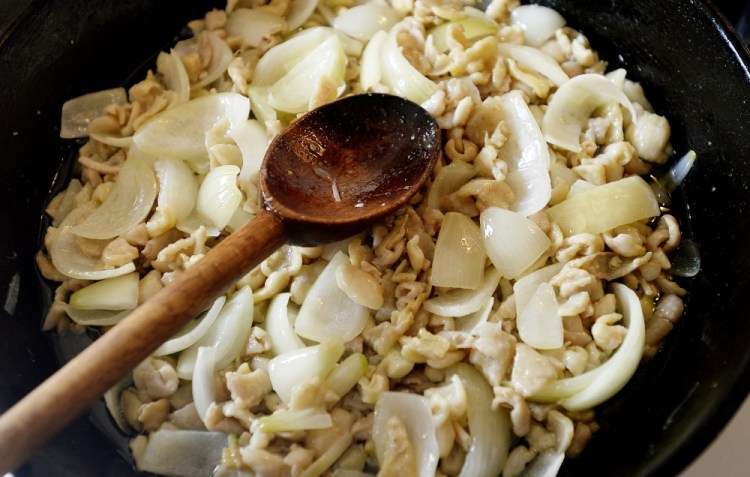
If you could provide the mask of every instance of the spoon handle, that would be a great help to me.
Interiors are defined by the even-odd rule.
[[[201,311],[206,308],[221,294],[279,247],[287,241],[282,220],[273,213],[264,209],[251,221],[230,235],[153,297],[136,309],[122,321],[104,334],[0,417],[0,475],[12,471],[26,460],[38,448],[85,410],[106,391]]]

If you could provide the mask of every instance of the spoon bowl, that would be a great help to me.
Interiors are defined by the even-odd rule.
[[[266,205],[253,219],[224,239],[200,260],[184,271],[170,284],[140,306],[11,408],[0,417],[0,475],[13,470],[22,463],[40,446],[64,427],[194,317],[280,246],[292,239],[293,243],[310,245],[336,241],[358,232],[407,203],[430,175],[441,150],[440,132],[436,121],[417,105],[393,96],[368,94],[342,99],[300,118],[278,136],[269,148],[261,168],[261,187]]]

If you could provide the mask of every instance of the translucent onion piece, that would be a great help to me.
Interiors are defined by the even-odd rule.
[[[232,52],[229,46],[215,33],[209,30],[203,30],[197,37],[182,41],[175,45],[175,50],[182,56],[197,49],[197,45],[206,39],[211,48],[211,56],[210,61],[206,69],[206,75],[192,85],[192,89],[202,88],[214,82],[224,74],[233,58]]]
[[[329,388],[333,391],[341,398],[348,393],[367,372],[369,367],[369,363],[365,355],[358,353],[353,353],[346,358],[331,371],[326,378],[326,382]]]
[[[242,8],[237,8],[228,17],[225,27],[226,31],[229,36],[242,38],[243,46],[249,46],[255,48],[259,47],[263,43],[265,38],[285,30],[287,26],[287,22],[279,16],[270,12],[258,9]]]
[[[398,12],[386,5],[373,3],[365,3],[342,11],[333,21],[332,27],[360,40],[369,40],[379,31],[387,31],[400,20],[400,16]]]
[[[537,48],[527,46],[505,43],[501,43],[497,46],[502,54],[515,60],[521,66],[525,68],[539,73],[552,81],[555,85],[560,86],[569,80],[568,76],[556,61],[551,57]]]
[[[249,118],[250,103],[248,98],[236,93],[218,93],[200,97],[156,115],[139,128],[133,138],[136,145],[146,153],[159,158],[174,157],[193,163],[208,163],[208,156],[205,143],[206,133],[220,120],[229,119],[231,126]]]
[[[198,348],[202,346],[212,347],[217,350],[215,369],[222,369],[239,356],[247,342],[253,322],[254,305],[252,291],[248,285],[239,290],[227,300],[216,320],[204,336],[180,354],[177,366],[178,376],[183,379],[191,380],[197,356]]]
[[[71,230],[73,226],[81,217],[85,215],[86,211],[81,209],[74,209],[61,224],[57,232],[57,236],[51,245],[49,250],[52,263],[59,272],[71,278],[77,278],[87,280],[100,280],[120,276],[135,271],[135,266],[132,262],[113,269],[103,269],[97,258],[92,258],[81,251],[76,237]]]
[[[671,193],[683,182],[692,168],[697,158],[697,154],[692,150],[690,150],[676,162],[674,164],[669,170],[667,174],[663,177],[661,181],[667,192]]]
[[[318,0],[291,0],[289,8],[286,14],[287,26],[288,31],[293,31],[300,27],[313,13],[319,2]]]
[[[569,198],[579,194],[583,192],[589,191],[597,187],[596,185],[592,183],[582,179],[578,179],[572,184],[568,193],[567,198]]]
[[[119,148],[126,148],[130,147],[133,143],[133,138],[130,136],[122,136],[118,134],[104,134],[91,131],[89,133],[89,137],[103,144],[104,144]]]
[[[235,124],[227,133],[235,142],[241,151],[243,160],[239,176],[239,183],[245,185],[258,173],[268,147],[269,142],[264,127],[256,120],[249,120]]]
[[[397,417],[405,426],[409,440],[415,452],[417,467],[417,475],[421,477],[434,477],[438,461],[438,447],[429,402],[424,396],[402,392],[385,392],[379,396],[374,412],[374,416],[372,428],[372,439],[374,443],[378,461],[382,462],[385,450],[388,445],[387,421],[393,416]]]
[[[212,474],[217,465],[221,462],[222,454],[228,443],[227,435],[220,432],[214,432],[183,430],[159,430],[150,434],[145,451],[141,455],[136,457],[136,463],[139,470],[164,475],[178,475],[182,477],[204,477]]]
[[[69,318],[76,323],[86,326],[111,326],[116,324],[128,315],[133,309],[117,310],[80,310],[67,305],[66,309],[66,313]]]
[[[516,325],[521,339],[527,344],[537,349],[547,350],[562,348],[564,341],[564,334],[562,318],[559,313],[557,300],[555,292],[551,284],[544,282],[539,285],[529,301],[516,319]]]
[[[513,290],[515,298],[517,315],[521,314],[530,302],[540,284],[548,282],[563,269],[564,263],[556,263],[534,271],[517,280],[513,286]]]
[[[442,316],[451,317],[461,317],[476,312],[486,305],[487,301],[494,293],[501,279],[501,274],[495,267],[488,267],[485,271],[484,278],[481,286],[474,290],[454,289],[425,301],[423,306],[426,311]]]
[[[303,338],[319,342],[335,338],[346,342],[358,336],[366,326],[369,315],[368,309],[364,306],[356,304],[336,284],[336,269],[341,265],[349,263],[348,257],[339,251],[331,260],[312,286],[300,309],[295,324],[295,332]]]
[[[265,329],[269,335],[271,342],[271,348],[274,355],[280,355],[298,349],[305,347],[303,343],[294,331],[294,320],[296,320],[296,315],[289,312],[289,302],[291,295],[290,293],[282,293],[273,297],[269,304],[266,314],[265,325]]]
[[[397,39],[400,32],[409,28],[409,22],[400,22],[391,28],[384,42],[381,53],[381,73],[382,83],[390,88],[391,93],[410,100],[415,103],[420,104],[427,100],[437,89],[437,85],[414,68],[404,56],[398,43]]]
[[[484,210],[480,216],[480,226],[484,235],[485,248],[490,259],[503,277],[510,279],[517,278],[546,252],[551,243],[548,237],[534,222],[515,212],[495,207],[491,207]]]
[[[636,175],[613,182],[595,187],[590,190],[576,194],[550,208],[546,211],[551,220],[559,225],[564,235],[569,236],[581,233],[598,234],[626,224],[660,215],[660,209],[652,188],[642,179]]]
[[[542,128],[547,142],[573,152],[581,152],[580,135],[586,126],[589,119],[596,110],[610,103],[618,103],[630,111],[631,118],[635,121],[636,115],[632,104],[623,91],[621,90],[604,76],[596,74],[582,74],[571,79],[561,86],[549,102],[548,107],[542,122]]]
[[[237,185],[237,178],[241,169],[233,165],[224,165],[212,169],[205,177],[199,188],[196,203],[196,211],[202,218],[220,230],[226,227],[242,200],[242,193]]]
[[[468,431],[472,437],[470,446],[465,459],[459,477],[494,477],[500,475],[507,459],[511,442],[511,426],[508,411],[502,408],[493,409],[492,403],[494,396],[492,389],[479,370],[466,363],[460,363],[450,370],[461,379],[466,392],[467,402]]]
[[[530,401],[545,402],[558,402],[569,411],[576,411],[589,409],[604,402],[618,392],[627,383],[634,373],[640,361],[645,343],[645,322],[637,295],[625,285],[613,282],[612,287],[617,299],[620,312],[623,316],[622,322],[629,328],[622,343],[604,364],[592,370],[577,376],[559,380],[547,385],[536,394],[528,398]]]
[[[441,202],[444,197],[454,192],[466,183],[477,174],[477,168],[471,164],[461,161],[454,161],[449,164],[441,168],[430,186],[427,196],[427,206],[436,209],[441,209]]]
[[[79,236],[94,239],[107,239],[116,237],[130,230],[144,220],[149,213],[157,194],[157,187],[156,178],[150,167],[137,156],[129,155],[117,176],[114,187],[102,204],[95,210],[82,222],[72,227],[72,232]]]
[[[475,289],[481,284],[484,274],[484,267],[487,255],[484,246],[482,234],[478,225],[469,217],[459,212],[448,212],[444,217],[436,243],[430,281],[433,286],[469,289]]]
[[[167,211],[179,223],[187,219],[195,206],[198,193],[198,184],[192,170],[182,161],[178,159],[160,159],[154,163],[159,189],[157,203],[159,210],[163,212]]]
[[[334,100],[345,86],[344,74],[346,69],[347,58],[340,40],[337,35],[332,35],[310,52],[281,78],[268,89],[269,103],[277,110],[289,113],[297,113],[306,112],[313,95],[317,94],[321,81],[329,81],[335,88],[328,100]]]
[[[349,432],[344,432],[331,443],[326,450],[301,473],[298,477],[318,477],[322,475],[343,455],[353,442],[353,438]]]
[[[264,125],[271,121],[277,121],[277,114],[275,110],[268,102],[268,87],[256,87],[250,86],[247,90],[247,94],[250,100],[253,114],[258,121]]]
[[[81,191],[82,187],[80,180],[76,179],[72,179],[63,194],[62,198],[59,202],[54,210],[46,209],[46,212],[53,218],[52,225],[54,227],[59,227],[62,222],[67,216],[76,206],[75,197]]]
[[[550,159],[549,150],[538,124],[525,101],[520,91],[513,91],[493,100],[493,104],[499,109],[502,119],[508,129],[508,139],[498,151],[498,157],[507,162],[510,171],[506,180],[517,198],[511,206],[512,210],[524,216],[534,214],[546,206],[551,196],[551,183],[549,175]]]
[[[164,82],[168,89],[177,93],[177,99],[176,104],[182,104],[188,102],[190,98],[190,83],[187,72],[179,54],[172,48],[169,53],[164,52],[160,52],[156,59],[157,71],[162,74]]]
[[[332,427],[333,423],[330,414],[326,412],[321,412],[313,408],[306,408],[297,410],[280,409],[270,415],[259,418],[256,422],[257,430],[263,432],[283,432],[301,430],[324,429]]]
[[[268,371],[273,389],[284,402],[288,403],[291,399],[293,388],[307,378],[316,377],[325,377],[334,367],[344,351],[343,341],[329,341],[313,346],[294,350],[275,357],[268,362]]]
[[[331,28],[315,27],[303,31],[298,34],[271,48],[260,58],[256,66],[252,82],[253,87],[271,86],[281,78],[310,52],[334,34]]]
[[[177,334],[161,345],[153,354],[155,356],[166,356],[183,350],[191,346],[199,340],[210,328],[216,320],[220,312],[226,301],[226,296],[221,296],[215,300],[211,307],[208,311],[197,318],[189,322],[180,329]]]
[[[563,27],[566,23],[565,19],[556,11],[548,7],[536,5],[523,5],[513,9],[511,16],[511,24],[520,26],[524,31],[526,43],[531,46],[538,47],[553,36],[558,29]]]
[[[138,305],[139,289],[139,274],[135,272],[124,275],[99,281],[91,284],[77,291],[70,296],[69,305],[80,310],[120,310],[133,309]]]
[[[494,297],[490,297],[484,306],[477,311],[468,315],[461,317],[455,317],[455,327],[456,331],[466,332],[474,335],[477,327],[486,322],[491,314],[494,301]]]
[[[365,47],[360,60],[360,84],[363,91],[367,91],[374,86],[380,83],[382,77],[381,60],[382,51],[384,43],[388,35],[386,32],[381,30],[376,32]]]
[[[106,408],[117,425],[118,428],[127,435],[131,433],[132,429],[125,418],[120,402],[120,395],[122,392],[133,384],[132,378],[128,376],[128,377],[122,379],[116,384],[105,392],[103,396]]]
[[[428,31],[428,35],[432,35],[434,45],[439,52],[444,53],[449,49],[447,37],[448,26],[455,22],[463,27],[464,36],[469,40],[477,40],[483,37],[495,34],[499,29],[498,24],[487,15],[480,16],[475,14],[453,22],[446,23],[433,27]]]
[[[216,402],[215,381],[215,371],[216,349],[209,347],[202,346],[198,348],[196,360],[192,378],[192,397],[198,414],[201,420],[206,424],[206,414],[208,409],[212,403]]]
[[[124,88],[114,88],[106,90],[90,93],[71,99],[65,102],[62,107],[60,133],[60,137],[65,139],[86,137],[88,134],[88,127],[91,121],[101,116],[105,107],[111,104],[123,105],[127,103],[127,94]]]

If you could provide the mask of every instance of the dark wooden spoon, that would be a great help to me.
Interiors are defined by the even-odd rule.
[[[436,122],[420,106],[398,97],[379,94],[366,94],[348,97],[312,111],[294,122],[271,143],[261,169],[260,181],[265,207],[253,220],[230,235],[170,284],[97,340],[0,417],[0,476],[22,464],[35,450],[86,409],[106,391],[239,279],[286,242],[301,245],[316,245],[340,240],[364,230],[375,221],[405,205],[429,177],[441,150],[440,132]]]

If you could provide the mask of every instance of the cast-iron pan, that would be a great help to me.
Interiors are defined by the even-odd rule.
[[[674,198],[682,212],[684,233],[699,244],[703,263],[701,274],[682,283],[690,290],[686,314],[656,357],[638,371],[630,385],[597,412],[601,428],[580,459],[566,461],[562,475],[633,476],[676,475],[718,434],[747,395],[750,385],[750,316],[750,209],[750,61],[746,50],[713,8],[699,0],[542,0],[560,11],[573,27],[582,29],[612,67],[625,66],[630,77],[642,82],[655,108],[668,116],[673,128],[672,143],[680,154],[693,148],[698,154],[698,164]],[[220,4],[206,0],[0,0],[0,191],[0,338],[0,411],[7,408],[57,368],[60,350],[52,336],[39,332],[48,292],[41,284],[32,259],[39,245],[40,213],[61,162],[76,146],[57,137],[61,102],[76,95],[121,84],[178,35],[187,21]],[[99,404],[91,415],[81,418],[13,475],[20,476],[127,476],[135,474],[120,447],[104,434],[114,432]]]

